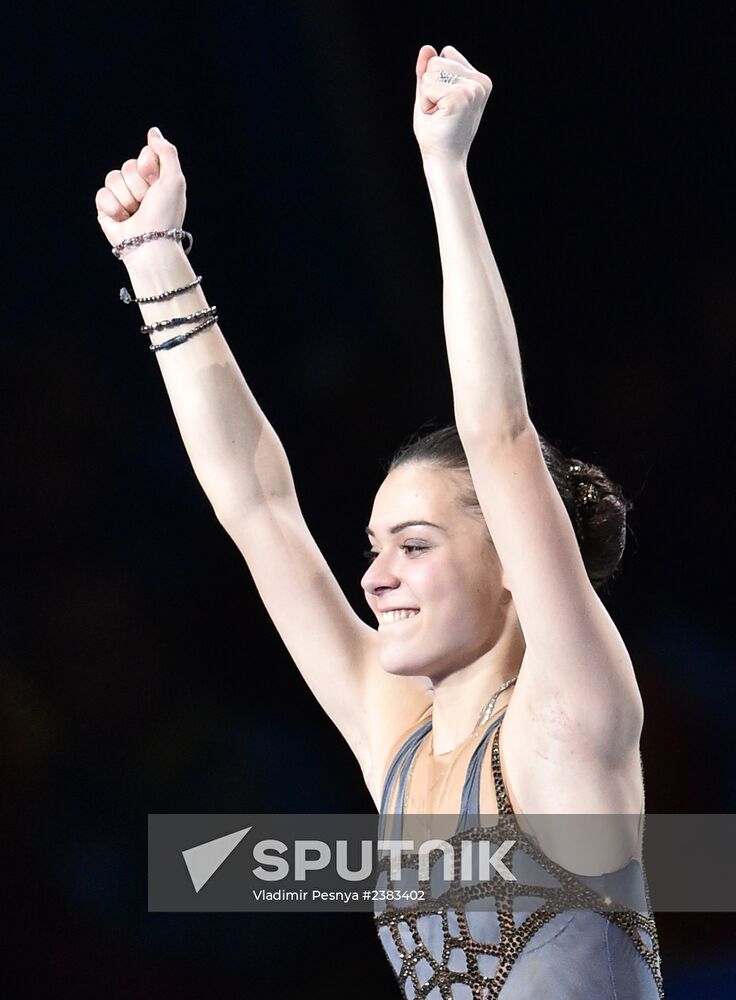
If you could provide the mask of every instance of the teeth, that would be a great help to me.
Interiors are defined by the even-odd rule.
[[[419,612],[415,610],[398,610],[394,611],[382,612],[382,620],[384,623],[388,623],[397,621],[416,616]]]

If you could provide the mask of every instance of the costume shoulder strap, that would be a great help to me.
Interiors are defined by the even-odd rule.
[[[513,815],[513,810],[502,775],[500,757],[499,737],[501,729],[501,724],[499,724],[494,732],[492,743],[492,772],[497,806],[499,815]]]
[[[389,766],[383,778],[381,789],[381,806],[380,811],[383,815],[387,810],[390,799],[390,794],[396,778],[397,773],[401,770],[401,776],[405,778],[406,772],[414,752],[418,749],[418,745],[431,727],[431,706],[421,715],[419,720],[401,734],[392,746],[388,756]],[[400,781],[400,785],[404,783]]]

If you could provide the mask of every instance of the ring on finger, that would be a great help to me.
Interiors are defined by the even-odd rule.
[[[444,83],[450,85],[454,84],[458,79],[458,74],[451,74],[443,69],[439,71],[439,82]]]

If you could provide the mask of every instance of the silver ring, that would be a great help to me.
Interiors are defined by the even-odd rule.
[[[442,69],[439,73],[439,82],[451,85],[455,83],[458,79],[458,75],[454,74],[449,74],[446,70]]]

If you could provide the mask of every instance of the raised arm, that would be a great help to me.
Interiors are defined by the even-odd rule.
[[[446,46],[439,57],[431,46],[423,46],[418,57],[414,123],[437,226],[444,284],[444,321],[457,427],[467,456],[478,499],[497,550],[526,641],[527,651],[513,700],[544,730],[539,739],[580,740],[607,756],[627,755],[638,742],[642,719],[641,701],[629,655],[617,630],[588,579],[570,519],[545,464],[537,433],[528,415],[517,338],[511,310],[468,179],[466,158],[491,90],[491,79],[479,72],[453,47]]]
[[[270,616],[310,688],[351,747],[368,778],[375,754],[380,758],[385,744],[423,712],[430,698],[421,679],[390,677],[377,664],[376,633],[353,612],[304,522],[284,448],[250,390],[217,323],[174,348],[155,352],[187,454],[217,517],[243,555]],[[121,170],[110,171],[96,197],[99,223],[112,246],[144,232],[181,228],[185,211],[185,181],[175,147],[152,129],[138,159],[126,160]],[[135,298],[154,296],[192,283],[196,276],[181,245],[168,239],[157,239],[122,251]],[[168,300],[139,306],[146,325],[166,318],[188,316],[209,307],[201,283]],[[192,324],[151,333],[151,343],[159,344]]]

